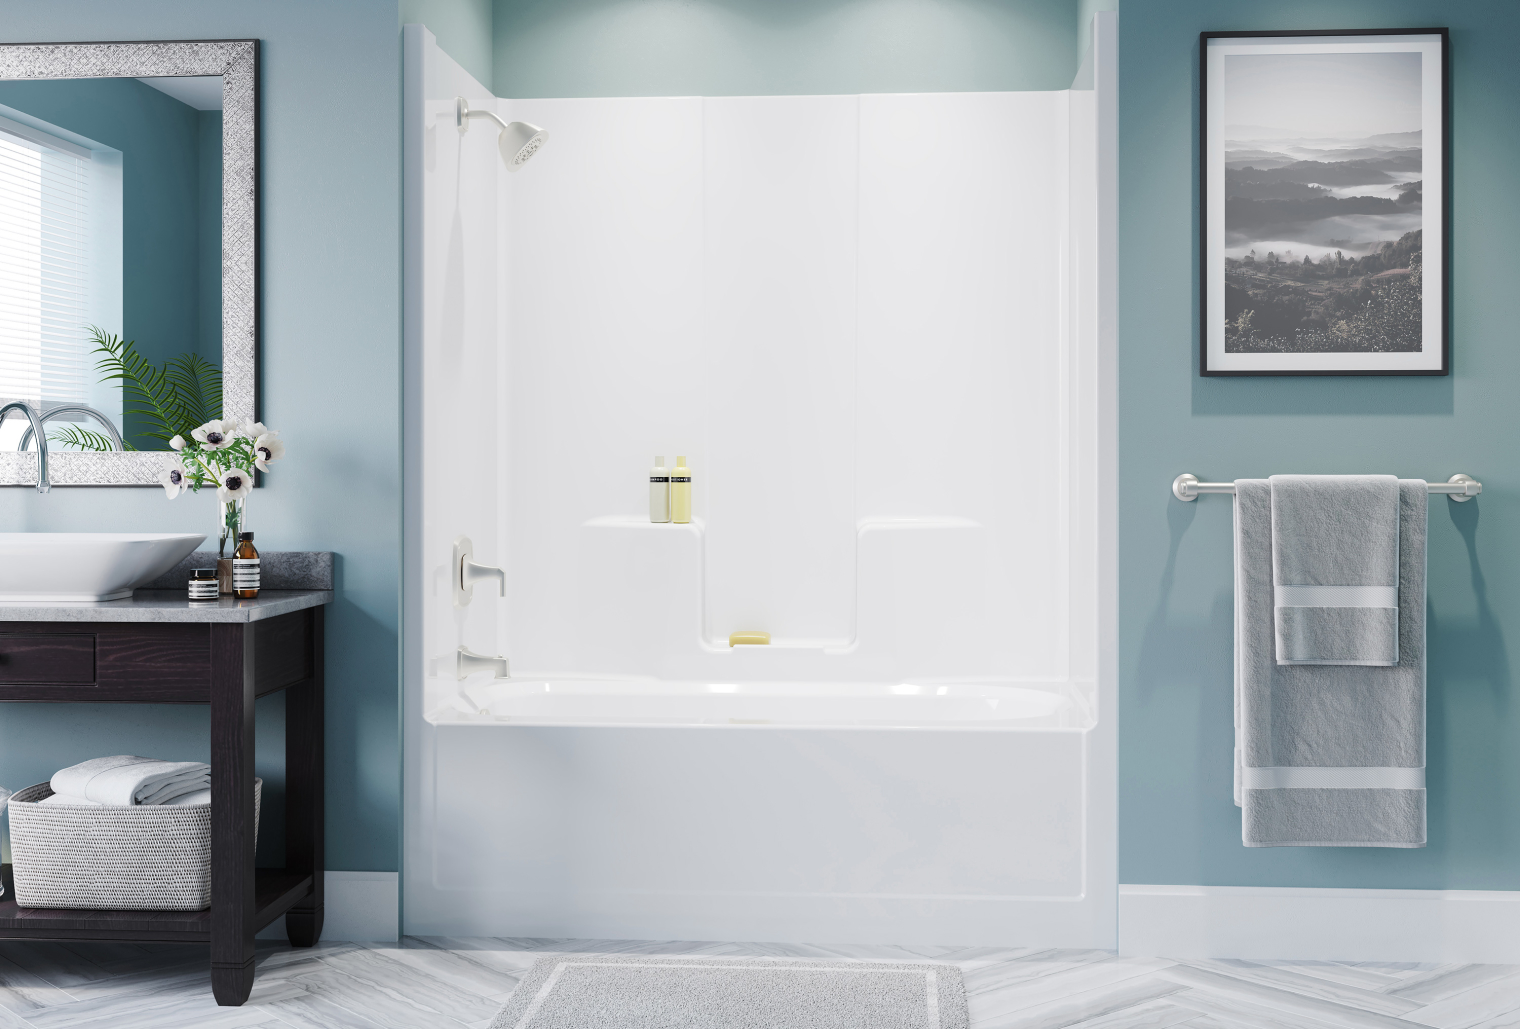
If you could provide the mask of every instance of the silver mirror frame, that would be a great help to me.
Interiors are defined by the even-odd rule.
[[[260,271],[258,202],[259,42],[251,39],[215,40],[0,44],[0,80],[192,76],[222,76],[223,97],[222,268],[222,358],[224,417],[257,418]],[[49,475],[53,486],[156,486],[169,451],[92,453],[63,451],[49,453]],[[0,485],[36,486],[37,452],[0,451]]]

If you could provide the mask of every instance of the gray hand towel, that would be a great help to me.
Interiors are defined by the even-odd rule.
[[[1235,500],[1235,627],[1236,803],[1243,808],[1243,840],[1246,846],[1327,846],[1424,847],[1426,839],[1425,750],[1425,630],[1426,484],[1420,480],[1399,480],[1398,664],[1391,666],[1277,663],[1273,589],[1273,492],[1268,480],[1237,480]]]
[[[1277,475],[1270,478],[1272,551],[1277,663],[1284,664],[1333,664],[1386,666],[1398,663],[1398,605],[1400,504],[1398,479],[1381,475]]]

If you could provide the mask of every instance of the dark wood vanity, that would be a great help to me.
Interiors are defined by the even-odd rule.
[[[24,909],[15,904],[10,865],[2,866],[7,893],[0,900],[0,939],[209,943],[213,992],[220,1005],[240,1005],[249,997],[254,975],[254,934],[283,914],[290,944],[303,948],[319,941],[323,918],[324,818],[323,720],[324,612],[333,595],[327,590],[266,590],[253,600],[223,599],[200,606],[187,601],[183,592],[139,591],[133,599],[105,604],[0,609],[0,702],[210,704],[212,799],[212,907],[200,912]],[[285,792],[285,868],[255,868],[254,758],[256,698],[286,691]],[[121,752],[131,752],[131,740],[122,740]]]

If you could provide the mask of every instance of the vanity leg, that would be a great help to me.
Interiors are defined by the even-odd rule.
[[[219,1005],[238,1006],[249,998],[254,975],[255,847],[253,790],[254,770],[254,636],[252,623],[212,623],[209,627],[211,635],[211,878],[212,892],[210,950],[213,993]]]
[[[324,607],[310,608],[313,676],[309,682],[286,692],[286,866],[289,871],[310,872],[313,878],[312,893],[295,904],[286,914],[287,939],[295,947],[310,947],[319,941],[323,924],[324,840]]]

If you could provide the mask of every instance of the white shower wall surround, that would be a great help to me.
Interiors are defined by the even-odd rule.
[[[408,517],[405,930],[409,933],[1113,946],[1112,701],[1100,671],[1098,159],[1094,92],[494,101],[416,26],[406,28],[408,193]],[[547,129],[551,140],[520,173],[507,175],[489,132],[457,132],[454,96]],[[681,453],[694,469],[692,523],[650,523],[646,474],[651,455]],[[452,605],[450,549],[457,535],[473,539],[475,560],[506,569],[506,597],[484,587],[465,608]],[[512,681],[454,678],[459,646],[511,659]],[[738,630],[769,631],[770,646],[728,647]]]
[[[1024,475],[1038,467],[1061,492],[1066,429],[1061,316],[1065,162],[1049,160],[1048,148],[1065,144],[1065,93],[505,101],[510,116],[555,125],[546,170],[503,183],[506,391],[504,477],[518,487],[503,498],[514,593],[502,640],[522,668],[679,678],[727,675],[736,660],[777,662],[786,672],[815,678],[1007,672],[1065,683],[1070,677],[1067,506],[1028,490]],[[652,444],[692,455],[696,520],[690,533],[650,527],[632,478]],[[897,560],[899,578],[922,581],[899,626],[865,625],[857,616],[867,587]],[[771,632],[772,650],[733,655],[725,640],[741,628]],[[906,660],[860,636],[882,628],[917,653]]]

